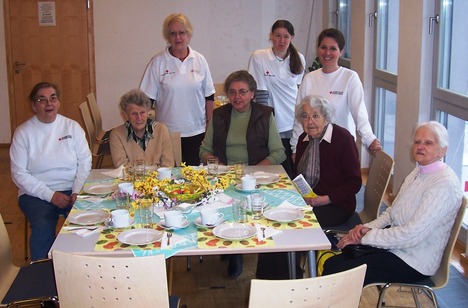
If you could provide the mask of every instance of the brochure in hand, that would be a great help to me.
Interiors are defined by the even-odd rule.
[[[317,196],[313,191],[309,184],[307,182],[302,174],[299,174],[298,176],[293,179],[293,183],[298,191],[300,192],[303,197],[314,198]]]

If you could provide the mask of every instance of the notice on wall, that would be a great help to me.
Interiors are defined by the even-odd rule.
[[[38,2],[38,16],[39,26],[56,26],[56,18],[55,1],[48,1],[46,2]]]

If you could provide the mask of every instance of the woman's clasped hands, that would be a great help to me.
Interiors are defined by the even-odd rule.
[[[343,236],[340,240],[337,245],[337,247],[341,249],[348,245],[357,244],[361,244],[362,237],[369,231],[372,229],[367,227],[366,227],[361,224],[355,227],[349,231],[347,235]]]

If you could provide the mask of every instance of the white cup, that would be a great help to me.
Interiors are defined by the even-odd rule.
[[[172,174],[171,175],[172,170],[171,168],[163,167],[157,169],[158,173],[158,180],[169,179],[170,179]]]
[[[251,190],[255,190],[256,184],[256,178],[251,176],[243,176],[241,179],[241,184],[242,190],[247,190],[245,191]]]
[[[164,219],[165,219],[164,223],[166,227],[178,227],[176,228],[182,227],[185,222],[187,221],[187,217],[184,215],[179,211],[166,211],[164,214]]]
[[[219,212],[218,211],[217,209],[209,208],[208,209],[204,209],[200,212],[202,224],[207,226],[210,225],[214,225],[218,223],[224,216],[224,214]]]
[[[134,191],[134,188],[133,183],[127,182],[122,183],[118,184],[119,191],[120,193],[132,195]]]
[[[119,209],[111,212],[111,216],[110,220],[111,224],[114,228],[121,228],[128,227],[130,224],[130,215],[128,210],[123,209]]]

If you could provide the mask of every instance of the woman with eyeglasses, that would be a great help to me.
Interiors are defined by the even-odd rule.
[[[302,123],[303,131],[298,140],[295,167],[297,174],[302,174],[317,196],[313,198],[306,198],[306,203],[312,206],[317,219],[322,227],[327,227],[339,225],[347,221],[355,213],[356,203],[356,195],[360,190],[362,183],[358,150],[354,138],[346,128],[333,124],[334,118],[334,108],[329,101],[323,98],[314,96],[305,96],[296,108],[295,114],[296,120]]]
[[[15,129],[10,150],[11,173],[13,181],[19,189],[18,204],[30,223],[31,231],[29,242],[31,256],[32,260],[47,258],[47,254],[55,239],[55,232],[58,219],[60,215],[67,216],[84,184],[91,170],[91,153],[83,130],[77,122],[58,114],[60,106],[60,91],[56,85],[46,82],[41,82],[34,86],[29,96],[35,115]]]
[[[274,165],[281,164],[286,158],[285,151],[278,132],[272,108],[254,102],[253,100],[257,86],[255,79],[245,69],[231,73],[225,80],[224,87],[229,99],[230,103],[222,106],[214,110],[212,119],[209,123],[205,138],[200,149],[200,157],[204,163],[209,157],[214,156],[218,157],[220,163],[228,165],[241,161],[249,165]],[[229,277],[237,278],[242,272],[242,255],[231,255],[228,270]]]
[[[206,126],[212,115],[215,89],[207,61],[203,55],[191,48],[189,44],[193,34],[193,28],[189,20],[184,14],[174,13],[166,18],[163,25],[163,35],[167,42],[166,49],[155,55],[148,64],[139,88],[154,102],[156,111],[155,121],[164,123],[172,133],[177,131],[181,133],[182,160],[188,165],[200,165],[198,151],[205,134]]]
[[[348,130],[333,123],[334,117],[334,108],[327,100],[320,97],[306,96],[295,108],[295,119],[302,123],[303,131],[298,140],[295,167],[295,174],[302,174],[318,197],[312,198],[305,198],[306,203],[312,207],[315,215],[322,228],[342,224],[352,216],[356,207],[356,195],[360,190],[362,183],[358,151],[353,137]],[[268,254],[260,254],[258,258],[256,277],[260,279],[288,279],[289,275],[287,253],[272,253]],[[300,268],[296,268],[296,276],[301,277],[303,272]]]
[[[345,39],[342,33],[338,29],[330,28],[322,31],[318,37],[317,46],[317,52],[322,68],[306,74],[302,83],[299,89],[296,102],[299,104],[305,96],[313,95],[323,97],[329,101],[335,109],[336,123],[345,128],[355,137],[356,131],[361,138],[362,143],[366,146],[371,154],[374,154],[382,149],[380,142],[372,132],[372,128],[369,122],[368,115],[364,99],[364,92],[362,84],[357,73],[339,65],[338,61],[342,55],[345,45]],[[293,134],[291,140],[291,144],[292,152],[296,154],[296,146],[298,138],[302,131],[301,122],[296,121],[294,125]],[[297,159],[293,154],[293,161]]]
[[[305,59],[303,55],[299,53],[292,43],[295,34],[293,25],[287,20],[277,20],[272,26],[269,36],[272,46],[268,48],[255,51],[250,58],[248,70],[254,77],[257,82],[258,88],[256,94],[256,102],[268,105],[274,108],[279,132],[284,146],[286,150],[287,159],[283,162],[283,166],[287,172],[289,176],[292,176],[292,166],[290,140],[294,123],[294,109],[299,86],[304,75],[305,63]]]

